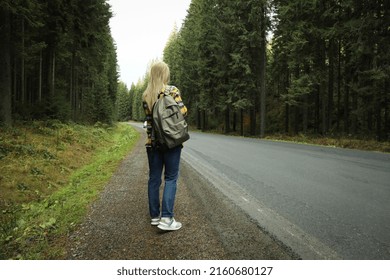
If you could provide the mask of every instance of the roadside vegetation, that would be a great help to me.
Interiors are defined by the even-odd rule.
[[[25,124],[19,124],[7,129],[0,127],[0,259],[63,259],[65,255],[67,237],[80,223],[88,210],[88,206],[93,202],[110,178],[121,160],[126,156],[138,139],[138,133],[130,126],[122,123],[112,126],[97,123],[93,126],[85,126],[74,124],[66,124],[56,121],[36,122]]]
[[[321,137],[317,135],[313,135],[313,136],[301,134],[293,136],[280,134],[276,135],[265,136],[265,139],[276,141],[282,141],[298,143],[324,146],[351,149],[382,152],[390,153],[390,141],[377,141],[373,139],[362,139],[354,138],[349,136],[331,137]]]

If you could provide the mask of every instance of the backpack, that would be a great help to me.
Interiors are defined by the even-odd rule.
[[[175,147],[180,145],[186,141],[190,138],[188,131],[188,126],[186,120],[181,112],[178,104],[172,96],[166,91],[160,94],[159,99],[155,103],[152,110],[152,128],[153,126],[152,135],[152,143],[154,142],[157,148],[164,151]]]

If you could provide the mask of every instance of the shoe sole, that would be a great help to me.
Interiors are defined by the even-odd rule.
[[[175,231],[181,229],[182,226],[181,226],[177,228],[167,226],[159,224],[157,227],[162,230],[165,231]]]

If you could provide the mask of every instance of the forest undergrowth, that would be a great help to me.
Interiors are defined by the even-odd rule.
[[[295,135],[275,134],[264,137],[267,139],[277,141],[282,141],[306,144],[325,146],[339,148],[353,149],[360,150],[390,153],[390,141],[377,141],[371,138],[363,139],[365,138],[356,138],[348,136],[329,136],[323,137],[315,135],[309,135],[301,134]]]
[[[119,163],[128,153],[137,141],[139,134],[129,125],[122,123],[111,126],[100,123],[90,126],[74,124],[66,124],[56,121],[37,121],[26,124],[20,123],[10,128],[0,128],[0,259],[61,259],[64,255],[64,244],[67,234],[74,229],[85,215],[88,207],[111,177]]]

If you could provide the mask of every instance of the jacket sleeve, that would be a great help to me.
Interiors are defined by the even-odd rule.
[[[179,105],[181,112],[182,113],[184,117],[186,117],[188,113],[187,108],[184,104],[181,97],[180,92],[176,87],[172,86],[170,93],[175,100],[178,105]]]
[[[147,123],[147,129],[146,129],[148,138],[147,136],[146,146],[149,147],[151,146],[151,142],[152,142],[151,138],[152,130],[152,113],[149,108],[146,102],[143,102],[143,106],[146,118],[145,119]]]

